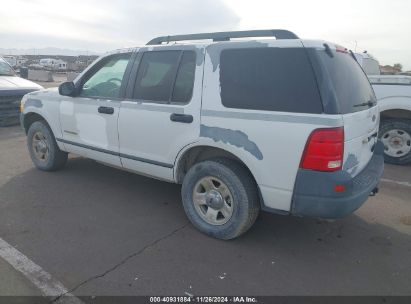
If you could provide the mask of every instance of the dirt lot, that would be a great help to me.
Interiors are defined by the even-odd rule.
[[[52,173],[41,172],[33,168],[25,146],[25,137],[18,127],[0,129],[0,237],[49,273],[75,295],[307,295],[411,295],[411,166],[401,167],[387,166],[379,195],[372,198],[356,213],[342,220],[331,222],[265,214],[261,214],[254,227],[245,235],[233,241],[224,242],[210,238],[196,231],[187,221],[180,201],[180,186],[154,180],[113,169],[87,159],[71,157],[64,171]],[[33,295],[40,293],[25,277],[0,258],[0,295],[20,294]]]

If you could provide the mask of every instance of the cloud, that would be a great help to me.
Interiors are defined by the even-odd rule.
[[[142,0],[138,1],[122,0],[115,1],[105,0],[91,0],[87,1],[79,0],[61,0],[57,1],[39,0],[32,1],[24,0],[7,1],[0,12],[0,45],[4,48],[21,48],[55,46],[69,48],[82,48],[102,51],[120,47],[143,44],[155,36],[185,33],[228,30],[235,29],[240,21],[239,17],[221,0],[198,1],[186,0],[177,0],[173,1],[163,0]]]

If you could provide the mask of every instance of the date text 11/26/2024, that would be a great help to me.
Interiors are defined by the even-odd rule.
[[[242,296],[226,297],[222,296],[218,297],[206,296],[180,296],[176,297],[150,297],[150,303],[259,303],[255,297],[246,297]]]

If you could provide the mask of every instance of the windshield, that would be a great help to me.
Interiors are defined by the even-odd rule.
[[[12,68],[4,59],[0,58],[0,76],[14,76],[15,74],[14,70]]]
[[[366,75],[360,66],[352,56],[352,55],[346,52],[342,52],[329,49],[327,50],[316,50],[317,57],[321,64],[325,67],[325,71],[331,83],[333,94],[337,100],[338,110],[340,114],[346,114],[365,110],[375,105],[376,103],[376,98],[373,90]]]
[[[363,68],[366,74],[369,75],[380,75],[380,70],[378,61],[375,60],[370,58],[364,58],[363,61]]]

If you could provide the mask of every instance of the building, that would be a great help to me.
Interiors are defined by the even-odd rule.
[[[395,67],[388,65],[384,65],[386,66],[380,66],[380,70],[382,75],[393,75],[401,73],[401,68]]]
[[[54,70],[60,71],[67,70],[67,62],[64,61],[60,59],[48,58],[42,58],[44,59],[40,59],[39,64],[45,68],[45,69]]]

